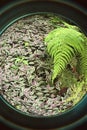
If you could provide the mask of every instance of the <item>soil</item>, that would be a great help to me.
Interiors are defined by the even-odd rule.
[[[0,94],[13,106],[17,109],[29,114],[41,116],[48,116],[52,115],[59,114],[71,108],[79,101],[80,101],[85,94],[86,93],[86,89],[85,84],[82,80],[78,81],[77,74],[74,67],[72,69],[69,65],[68,68],[56,82],[55,80],[55,85],[51,85],[51,78],[53,67],[53,63],[51,58],[48,54],[44,43],[44,39],[49,32],[57,27],[64,26],[62,21],[60,18],[53,15],[33,15],[35,16],[30,16],[17,21],[12,25],[4,32],[0,38]],[[75,59],[73,59],[73,63],[70,63],[73,65],[74,61],[76,63]]]

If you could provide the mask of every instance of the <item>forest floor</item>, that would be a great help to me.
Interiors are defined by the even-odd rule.
[[[4,32],[0,38],[0,94],[13,106],[17,109],[29,114],[38,115],[48,116],[51,115],[59,114],[69,109],[79,102],[86,93],[86,86],[83,80],[77,81],[77,72],[73,71],[75,69],[66,69],[59,79],[57,81],[54,86],[51,86],[50,84],[53,67],[52,59],[51,58],[48,54],[44,43],[44,39],[50,31],[56,28],[62,26],[60,27],[64,26],[62,22],[58,17],[51,15],[33,15],[35,16],[30,16],[17,21],[12,25]],[[76,63],[75,59],[73,59],[73,63],[71,63],[72,66],[74,62]]]

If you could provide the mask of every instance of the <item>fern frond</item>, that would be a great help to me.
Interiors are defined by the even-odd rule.
[[[75,55],[79,54],[82,60],[81,67],[82,65],[82,68],[87,65],[85,65],[87,62],[85,62],[84,63],[84,59],[87,61],[86,56],[84,57],[84,53],[85,47],[84,48],[85,41],[85,37],[82,33],[78,31],[77,26],[75,29],[75,26],[69,25],[67,25],[67,28],[61,27],[54,30],[50,32],[46,38],[45,39],[46,45],[47,43],[47,48],[48,52],[51,56],[53,58],[54,64],[52,79],[52,83],[53,82],[55,78],[59,75],[60,75],[67,65]]]
[[[61,73],[66,67],[68,63],[70,63],[71,60],[74,54],[74,52],[72,48],[71,47],[72,52],[67,49],[70,49],[70,47],[66,47],[65,45],[65,51],[64,49],[59,53],[54,56],[54,66],[52,78],[52,82],[53,82],[57,75],[61,74]]]
[[[85,80],[87,77],[87,45],[85,45],[85,50],[82,54],[81,57],[78,57],[77,70],[79,74],[84,74]]]
[[[70,28],[71,30],[71,28],[76,30],[79,31],[81,30],[76,26],[69,24],[64,21],[63,23],[65,27]]]
[[[54,49],[52,53],[51,53],[54,57],[54,58],[60,53],[65,53],[68,57],[73,55],[74,57],[75,54],[72,48],[66,45],[62,45],[64,46],[59,46],[61,47],[57,48],[57,52],[56,49],[54,52]],[[67,51],[67,52],[66,53],[66,51]],[[68,53],[69,53],[69,54],[68,55]]]
[[[61,46],[59,45],[63,44],[61,40],[62,39],[59,39],[56,37],[52,39],[47,43],[47,49],[49,53],[53,46],[55,48]],[[49,45],[48,46],[48,44],[49,44]]]

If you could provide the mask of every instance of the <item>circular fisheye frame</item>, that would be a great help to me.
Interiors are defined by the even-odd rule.
[[[86,70],[87,65],[86,50],[87,45],[86,44],[87,34],[86,21],[87,16],[84,10],[79,7],[73,3],[66,1],[67,2],[57,0],[51,1],[33,1],[27,0],[23,1],[13,2],[1,9],[0,21],[0,61],[1,59],[0,68],[0,74],[1,72],[0,81],[0,120],[6,124],[13,128],[26,130],[29,129],[58,129],[62,130],[74,128],[82,123],[86,121],[86,117],[87,95],[86,96],[87,88],[86,90],[87,82],[86,78],[87,76]]]

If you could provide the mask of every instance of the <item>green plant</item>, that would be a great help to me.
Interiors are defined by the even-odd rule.
[[[60,18],[56,16],[52,17],[54,16],[50,17],[49,23],[50,22],[53,26],[54,27],[58,27],[59,24],[59,26],[62,25],[60,26],[64,25],[61,23],[63,23],[61,18]]]
[[[24,63],[22,64],[28,65],[28,61],[27,58],[26,60],[24,56],[19,56],[15,58],[15,64],[20,63]]]
[[[28,60],[24,57],[26,56],[17,56],[14,61],[14,63],[11,67],[12,69],[17,70],[18,70],[21,64],[26,65],[28,65]]]
[[[45,39],[45,43],[47,46],[47,50],[49,54],[50,54],[53,59],[54,69],[53,67],[52,82],[53,83],[56,77],[60,75],[64,71],[67,66],[67,64],[69,64],[72,60],[73,57],[76,57],[77,61],[77,68],[80,68],[78,69],[77,70],[79,74],[84,74],[84,75],[86,79],[87,73],[87,42],[86,44],[87,39],[85,35],[81,32],[79,30],[76,26],[73,26],[66,23],[64,23],[65,25],[65,27],[60,27],[51,31]]]
[[[85,94],[86,92],[87,91],[85,86],[87,86],[87,85],[84,81],[83,79],[83,81],[75,83],[76,84],[72,85],[70,89],[71,89],[71,93],[70,96],[66,99],[66,103],[67,102],[73,101],[73,105],[74,105],[79,101],[80,101]]]
[[[24,43],[24,47],[28,47],[29,46],[29,42],[25,41]]]

